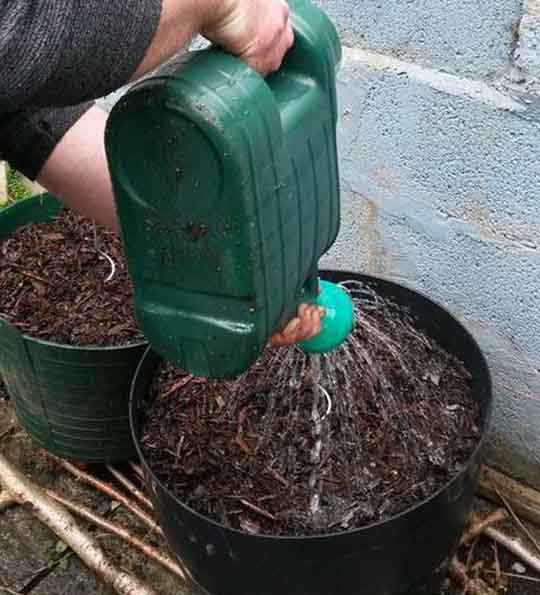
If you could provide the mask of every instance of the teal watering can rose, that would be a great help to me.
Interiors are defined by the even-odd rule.
[[[307,353],[325,353],[333,350],[340,346],[347,338],[353,329],[354,323],[354,307],[351,297],[344,288],[328,281],[320,281],[320,292],[315,303],[323,308],[325,313],[322,319],[320,333],[310,340],[300,343],[300,348]]]
[[[296,40],[279,71],[264,79],[239,59],[215,49],[192,53],[172,75],[150,78],[134,86],[116,106],[109,119],[106,137],[107,154],[129,269],[134,284],[136,315],[146,337],[161,356],[193,374],[217,378],[234,377],[248,368],[259,356],[271,336],[295,317],[299,304],[335,297],[326,289],[318,296],[318,260],[334,243],[340,223],[339,182],[336,142],[337,105],[335,72],[342,54],[337,32],[327,16],[307,0],[290,1]],[[323,326],[338,329],[327,338],[323,329],[317,350],[336,344],[348,325],[331,312]]]

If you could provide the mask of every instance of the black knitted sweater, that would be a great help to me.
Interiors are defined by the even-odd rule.
[[[28,176],[34,178],[62,136],[88,108],[93,100],[119,88],[131,78],[142,60],[159,23],[162,0],[0,0],[0,159],[5,160]]]

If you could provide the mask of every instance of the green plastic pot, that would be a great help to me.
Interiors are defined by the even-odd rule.
[[[129,428],[128,403],[131,380],[147,344],[143,342],[121,347],[81,347],[58,344],[25,336],[13,325],[0,316],[0,371],[21,425],[40,446],[61,457],[77,461],[106,463],[124,461],[136,456]],[[62,203],[50,195],[44,194],[17,203],[0,212],[0,238],[4,239],[22,225],[49,221],[55,218],[62,209]]]

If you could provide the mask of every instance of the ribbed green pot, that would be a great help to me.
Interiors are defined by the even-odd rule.
[[[136,456],[129,429],[128,406],[130,382],[146,346],[145,342],[123,347],[81,347],[58,344],[25,336],[14,326],[0,316],[0,371],[9,394],[13,401],[19,422],[32,438],[48,451],[67,459],[88,462],[119,462]],[[50,195],[44,194],[17,203],[0,212],[0,239],[4,239],[23,224],[51,221],[62,209],[61,203]]]

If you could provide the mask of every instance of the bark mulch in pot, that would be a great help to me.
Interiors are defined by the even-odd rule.
[[[123,346],[142,341],[143,337],[135,319],[132,307],[132,286],[124,259],[120,239],[113,233],[66,208],[54,221],[24,225],[2,242],[0,253],[0,313],[25,335],[61,344],[77,346]]]
[[[193,377],[167,364],[162,365],[151,389],[150,406],[145,416],[141,446],[147,461],[164,485],[188,506],[224,525],[253,533],[280,535],[312,535],[343,531],[392,517],[434,494],[462,469],[479,443],[479,406],[473,399],[472,379],[463,364],[414,327],[414,323],[396,306],[378,298],[377,305],[360,312],[355,329],[346,346],[328,356],[312,359],[296,349],[267,350],[257,363],[236,381],[212,381]]]

